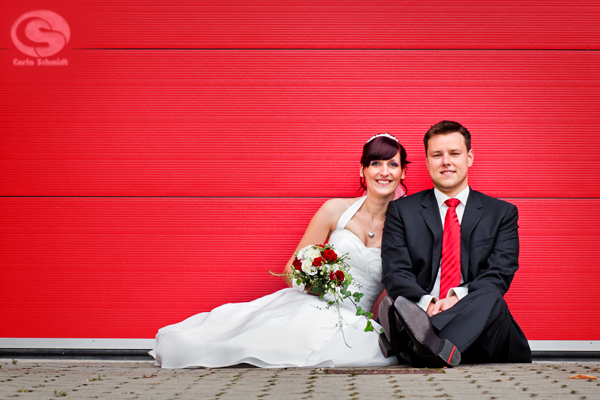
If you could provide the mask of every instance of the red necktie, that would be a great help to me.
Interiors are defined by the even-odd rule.
[[[461,266],[461,237],[460,224],[456,212],[456,208],[460,203],[460,199],[452,198],[445,201],[445,204],[449,207],[446,214],[445,218],[443,234],[442,257],[441,266],[440,295],[440,299],[445,298],[449,289],[460,286]]]

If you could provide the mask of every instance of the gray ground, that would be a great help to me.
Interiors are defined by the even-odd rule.
[[[320,369],[268,369],[246,368],[164,370],[154,366],[151,361],[40,360],[25,359],[21,360],[0,359],[0,399],[18,398],[25,399],[114,399],[282,399],[383,399],[406,398],[493,399],[600,399],[600,379],[568,379],[575,374],[584,374],[600,378],[600,362],[535,362],[531,364],[508,364],[466,365],[451,369],[413,369],[402,366],[386,368]]]

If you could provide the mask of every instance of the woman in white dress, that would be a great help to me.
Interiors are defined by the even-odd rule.
[[[363,332],[367,321],[364,316],[356,316],[356,307],[346,299],[340,309],[343,320],[343,334],[338,325],[338,311],[335,306],[326,310],[324,301],[303,292],[302,288],[290,287],[250,302],[226,304],[211,311],[198,314],[178,323],[161,328],[156,336],[155,348],[149,353],[156,359],[155,364],[164,368],[207,367],[221,367],[245,363],[266,368],[297,367],[338,367],[383,366],[398,364],[395,357],[385,358],[379,349],[378,340],[379,325],[373,322],[374,332]],[[339,198],[326,201],[313,217],[297,248],[329,242],[340,255],[347,253],[353,282],[362,286],[349,288],[353,292],[359,291],[365,295],[358,305],[369,311],[382,292],[380,251],[382,231],[388,203],[396,197],[396,192],[405,175],[406,153],[396,138],[388,134],[381,134],[373,137],[364,145],[360,171],[361,188],[366,190],[366,196],[358,198]],[[289,274],[293,256],[283,272]],[[285,276],[288,286],[293,284]]]

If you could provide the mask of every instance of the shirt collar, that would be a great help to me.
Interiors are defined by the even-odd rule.
[[[445,201],[450,198],[450,197],[440,191],[436,188],[434,188],[434,192],[436,199],[439,208],[441,208]],[[466,207],[467,200],[470,192],[470,189],[468,185],[465,189],[455,196],[462,204]]]

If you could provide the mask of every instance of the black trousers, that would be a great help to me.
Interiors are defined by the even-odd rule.
[[[467,295],[451,308],[431,317],[432,324],[441,338],[450,340],[461,353],[461,363],[531,363],[531,351],[525,336],[520,328],[513,318],[503,297],[499,292],[492,290],[478,290]]]

